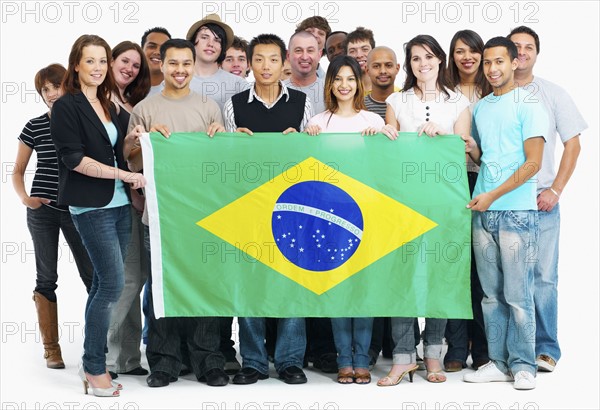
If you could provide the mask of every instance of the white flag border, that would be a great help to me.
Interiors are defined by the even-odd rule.
[[[152,296],[153,309],[155,318],[161,318],[165,316],[164,311],[164,296],[162,283],[163,279],[162,262],[162,254],[160,226],[160,215],[158,207],[156,188],[154,177],[154,155],[149,133],[143,133],[140,139],[142,150],[144,175],[147,181],[145,189],[146,205],[148,214],[150,238],[151,256]]]

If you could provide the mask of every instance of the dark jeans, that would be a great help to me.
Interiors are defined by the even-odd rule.
[[[331,318],[306,318],[307,351],[306,356],[313,362],[317,360],[322,356],[326,354],[337,354],[332,328]]]
[[[73,221],[87,250],[94,267],[94,275],[85,310],[85,331],[83,364],[86,371],[93,375],[99,375],[106,372],[107,335],[113,308],[120,297],[124,284],[124,262],[131,233],[131,227],[130,204],[121,207],[93,210],[77,215],[72,215]]]
[[[208,370],[216,368],[223,369],[225,362],[225,358],[219,350],[220,339],[219,318],[213,317],[173,317],[156,319],[153,310],[153,298],[150,286],[148,294],[150,313],[148,317],[148,342],[146,350],[146,354],[151,372],[163,371],[173,377],[178,377],[183,365],[190,367],[198,379],[202,377]],[[148,226],[144,226],[144,243],[146,248],[150,254],[149,230]],[[150,285],[152,282],[150,274]]]
[[[470,272],[471,286],[471,295],[473,315],[473,320],[457,319],[449,319],[446,326],[445,335],[448,347],[444,362],[455,361],[460,361],[465,365],[470,352],[473,361],[484,361],[488,359],[488,349],[481,303],[483,298],[483,291],[480,283],[475,261],[475,256],[471,247],[471,268]],[[468,174],[469,187],[472,194],[478,174],[470,171]],[[471,340],[471,348],[469,353],[469,340]]]
[[[64,258],[68,257],[67,251],[59,253],[59,234],[61,230],[70,248],[81,278],[89,294],[93,278],[93,267],[81,238],[74,224],[70,213],[43,205],[36,209],[27,208],[27,225],[31,235],[34,248],[36,264],[36,284],[35,291],[41,294],[53,303],[57,301],[55,292],[58,278],[57,265],[59,257]]]

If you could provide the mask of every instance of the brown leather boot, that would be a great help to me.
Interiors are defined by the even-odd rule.
[[[59,369],[65,368],[63,360],[61,356],[61,351],[59,343],[57,315],[57,304],[50,301],[40,293],[34,291],[33,298],[36,306],[40,331],[42,338],[45,352],[44,356],[48,368]]]

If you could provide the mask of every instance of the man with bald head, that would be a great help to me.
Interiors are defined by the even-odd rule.
[[[322,50],[319,46],[318,42],[314,35],[307,31],[298,31],[292,35],[289,41],[287,54],[287,58],[290,62],[292,74],[290,78],[283,83],[289,88],[304,92],[310,99],[313,105],[314,115],[325,111],[324,94],[324,77],[317,76],[317,68],[322,54]]]
[[[400,91],[400,88],[395,86],[394,82],[399,70],[400,66],[397,62],[396,54],[391,48],[383,46],[372,48],[367,57],[366,72],[371,81],[372,87],[371,92],[366,95],[365,100],[365,104],[368,110],[377,113],[385,120],[386,106],[385,99],[394,92]]]

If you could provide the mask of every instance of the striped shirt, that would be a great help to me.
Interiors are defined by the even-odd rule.
[[[32,184],[30,196],[38,197],[48,199],[51,201],[48,206],[55,209],[63,211],[68,211],[67,207],[57,205],[58,177],[58,170],[57,153],[50,134],[50,116],[46,113],[38,117],[31,119],[25,126],[18,139],[31,149],[36,151],[37,159],[35,175]]]
[[[386,111],[387,106],[385,102],[379,102],[373,99],[370,94],[364,98],[364,102],[366,107],[368,111],[375,113],[381,116],[384,121],[385,121]]]

